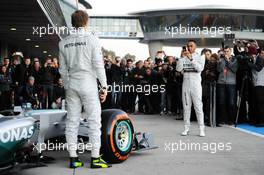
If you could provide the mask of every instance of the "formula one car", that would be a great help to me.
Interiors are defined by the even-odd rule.
[[[61,137],[64,137],[65,123],[67,112],[66,110],[30,110],[25,109],[15,112],[18,110],[4,111],[0,112],[0,172],[11,169],[17,165],[21,165],[23,164],[30,165],[29,168],[43,166],[43,163],[40,158],[41,154],[41,149],[34,149],[39,145],[50,139]],[[152,135],[148,133],[135,133],[134,126],[130,117],[124,111],[117,109],[102,110],[102,131],[101,142],[102,140],[101,152],[106,160],[111,163],[120,163],[126,160],[133,151],[145,150],[157,148],[153,143]],[[79,136],[88,138],[88,127],[86,124],[85,120],[81,120],[79,132]]]

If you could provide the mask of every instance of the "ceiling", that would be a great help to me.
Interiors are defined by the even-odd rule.
[[[44,58],[49,56],[53,57],[58,55],[58,46],[59,38],[56,34],[48,35],[44,35],[41,37],[35,33],[33,35],[33,28],[51,25],[49,21],[36,0],[0,0],[0,41],[8,44],[9,55],[10,54],[15,51],[22,51],[25,56]],[[12,31],[11,28],[15,28],[17,30]],[[30,39],[30,41],[26,41],[26,39]],[[43,53],[43,51],[47,51],[47,53]],[[35,47],[37,45],[40,47]]]

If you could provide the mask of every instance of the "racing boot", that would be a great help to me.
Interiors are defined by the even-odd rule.
[[[183,136],[187,136],[189,133],[189,126],[185,125],[184,127],[184,131],[180,134]]]
[[[82,163],[78,157],[70,157],[70,166],[68,167],[73,168],[78,168],[83,166],[84,165],[83,161]]]
[[[201,137],[205,137],[205,127],[204,126],[200,126],[199,129],[200,131],[199,136]]]
[[[92,157],[91,160],[91,168],[108,168],[112,167],[112,165],[107,163],[107,162],[104,161],[101,157],[95,158]]]

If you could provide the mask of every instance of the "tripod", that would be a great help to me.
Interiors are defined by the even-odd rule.
[[[238,107],[236,117],[235,123],[235,127],[237,127],[238,120],[240,112],[241,104],[242,100],[244,97],[244,92],[246,92],[246,115],[248,119],[249,108],[248,105],[249,107],[248,102],[248,82],[250,79],[249,74],[248,76],[248,72],[247,71],[242,80],[242,82],[241,89],[239,94],[238,103]]]

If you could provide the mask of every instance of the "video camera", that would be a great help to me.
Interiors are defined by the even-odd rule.
[[[238,65],[242,72],[243,71],[249,71],[251,70],[249,66],[249,63],[253,63],[253,57],[249,55],[238,55],[236,56],[238,63]]]
[[[249,66],[248,65],[249,63],[253,63],[254,57],[253,59],[253,55],[257,55],[258,51],[257,49],[258,47],[257,41],[255,40],[245,40],[239,41],[241,40],[236,40],[234,44],[234,53],[237,58],[238,63],[239,67],[242,71],[249,71],[251,70]]]

